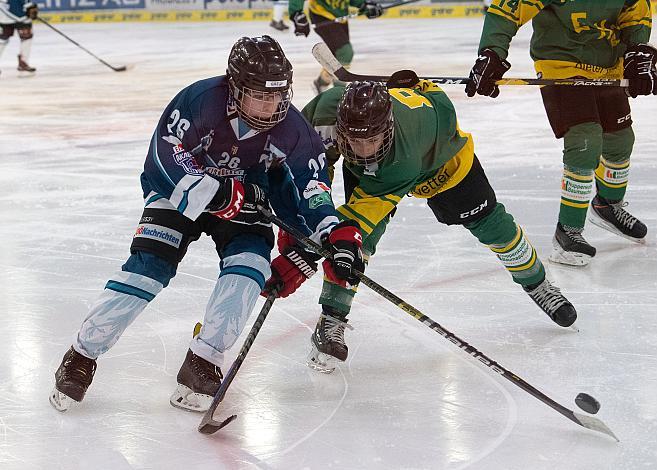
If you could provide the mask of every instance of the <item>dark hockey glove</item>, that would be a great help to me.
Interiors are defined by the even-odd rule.
[[[412,88],[416,86],[420,81],[417,75],[414,71],[410,70],[402,70],[395,72],[391,75],[386,84],[387,88]]]
[[[363,272],[365,267],[361,250],[362,244],[362,236],[358,223],[352,220],[348,220],[337,224],[330,233],[328,239],[329,248],[331,252],[331,259],[326,259],[323,263],[324,272],[327,278],[333,283],[346,287],[346,284],[355,285],[359,283],[359,278],[353,274],[353,270]]]
[[[317,256],[297,246],[289,246],[284,248],[280,255],[273,260],[271,264],[272,276],[266,283],[265,287],[260,295],[267,296],[275,288],[278,292],[278,297],[286,297],[295,292],[303,282],[313,276],[317,270]]]
[[[259,186],[252,184],[243,184],[239,181],[233,178],[226,178],[222,183],[219,189],[208,206],[210,213],[222,219],[249,224],[254,224],[263,220],[263,217],[256,207],[259,205],[268,206],[267,198],[263,190]]]
[[[359,10],[359,14],[363,14],[369,19],[374,19],[379,17],[383,15],[383,9],[380,4],[374,1],[370,0],[365,0],[365,1]]]
[[[504,74],[511,68],[511,64],[507,61],[500,58],[497,53],[490,49],[484,49],[477,58],[469,76],[469,81],[465,88],[465,93],[470,97],[478,94],[494,98],[499,95],[499,88],[495,83],[495,81],[502,78]]]
[[[31,2],[27,2],[29,3],[25,3],[23,7],[27,17],[32,20],[33,20],[37,19],[38,15],[38,7],[35,3]]]
[[[303,36],[307,37],[310,32],[310,25],[307,17],[303,11],[295,11],[290,18],[294,24],[294,34],[297,36]]]
[[[634,98],[640,95],[657,95],[657,72],[656,68],[657,58],[657,49],[649,44],[638,44],[627,48],[624,57],[624,78],[630,79],[629,86],[626,91],[628,95]]]

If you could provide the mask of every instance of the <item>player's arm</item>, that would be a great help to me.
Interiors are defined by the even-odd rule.
[[[326,91],[321,93],[311,100],[302,110],[302,114],[320,136],[324,144],[327,164],[327,169],[330,181],[333,181],[335,166],[340,158],[340,155],[337,149],[336,136],[336,112],[338,103],[344,91],[344,86],[338,86],[333,87]]]
[[[289,0],[288,9],[289,18],[294,23],[294,32],[296,36],[308,36],[310,32],[310,23],[306,15],[303,10],[304,6],[304,0]]]
[[[152,137],[142,177],[148,203],[164,196],[182,214],[194,221],[203,211],[210,210],[214,215],[226,219],[231,219],[237,216],[246,201],[264,201],[264,195],[255,185],[244,185],[235,179],[215,177],[204,172],[203,152],[196,156],[192,155],[192,151],[204,143],[206,150],[211,142],[213,132],[196,126],[201,122],[199,106],[188,102],[187,95],[188,90],[184,90],[172,100],[163,113]],[[248,224],[253,222],[245,220]]]
[[[465,89],[466,94],[471,97],[478,94],[495,98],[499,95],[499,88],[494,82],[502,77],[510,68],[511,64],[506,60],[511,41],[521,26],[529,21],[551,2],[551,0],[517,0],[513,1],[505,0],[494,0],[488,9],[486,14],[478,51],[478,56],[470,73],[470,80]]]
[[[624,57],[624,78],[630,79],[627,94],[632,97],[643,95],[657,94],[657,49],[648,43],[650,38],[652,22],[650,0],[626,0],[625,5],[618,19],[618,26],[621,31],[621,40],[626,46]]]

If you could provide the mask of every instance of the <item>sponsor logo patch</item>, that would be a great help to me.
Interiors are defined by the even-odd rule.
[[[315,209],[323,205],[333,205],[332,200],[329,192],[323,192],[311,197],[309,200],[309,205],[310,209]]]
[[[330,193],[330,187],[326,184],[320,181],[316,180],[311,180],[306,187],[303,192],[303,196],[305,199],[309,199],[314,196],[319,195],[323,193]]]
[[[134,238],[145,238],[155,240],[169,245],[179,249],[182,238],[182,233],[172,229],[163,226],[151,224],[139,224],[135,233]]]

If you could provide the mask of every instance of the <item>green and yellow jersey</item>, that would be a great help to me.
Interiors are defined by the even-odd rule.
[[[533,29],[530,50],[531,57],[535,62],[535,68],[540,77],[551,79],[576,77],[617,79],[623,76],[622,56],[628,46],[649,41],[651,32],[652,18],[650,0],[493,0],[486,16],[479,46],[480,51],[486,48],[493,49],[503,60],[507,57],[510,42],[521,26],[531,20]]]
[[[458,184],[469,173],[474,157],[474,147],[472,137],[459,129],[454,106],[442,89],[427,81],[422,81],[417,89],[395,88],[389,90],[392,99],[394,123],[394,143],[388,155],[378,164],[359,166],[344,162],[349,171],[360,181],[348,201],[337,209],[341,217],[358,221],[365,235],[369,236],[394,208],[405,195],[429,198]],[[334,137],[338,103],[344,91],[344,87],[336,86],[319,95],[306,106],[302,112],[318,131],[329,146],[327,153],[330,161],[336,162],[338,156],[335,148],[330,148]]]
[[[348,15],[350,6],[357,8],[360,8],[363,4],[365,0],[309,0],[309,10],[316,14],[331,20],[340,17]],[[290,15],[297,11],[303,10],[305,0],[289,0],[289,11]]]

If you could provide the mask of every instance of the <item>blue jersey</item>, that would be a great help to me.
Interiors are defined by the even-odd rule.
[[[31,19],[27,18],[24,5],[31,2],[24,0],[0,0],[0,24],[12,24],[17,22],[30,23]]]
[[[152,137],[141,180],[147,205],[159,198],[165,198],[181,213],[193,221],[203,213],[217,191],[224,177],[232,177],[244,182],[258,184],[267,194],[274,210],[279,217],[310,235],[317,241],[339,221],[330,194],[330,188],[323,142],[319,136],[298,110],[291,105],[285,119],[267,131],[258,132],[249,128],[238,116],[225,75],[199,81],[183,89],[167,106]]]

